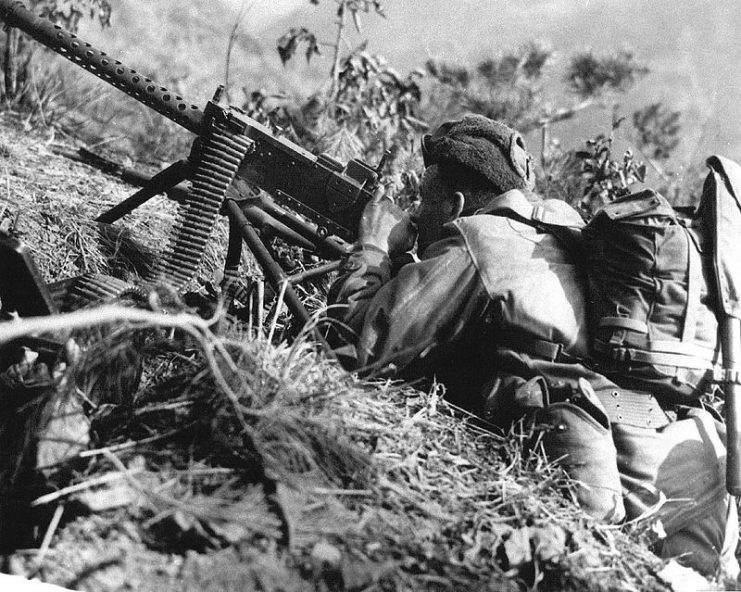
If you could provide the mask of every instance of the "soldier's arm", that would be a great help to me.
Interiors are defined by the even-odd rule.
[[[462,237],[457,233],[429,247],[422,261],[405,265],[395,277],[391,278],[391,261],[383,250],[368,246],[358,246],[343,264],[343,274],[332,287],[330,294],[330,317],[347,327],[346,338],[354,348],[355,360],[351,365],[359,369],[401,371],[417,365],[424,367],[424,359],[453,345],[465,331],[478,325],[488,302],[488,298]]]

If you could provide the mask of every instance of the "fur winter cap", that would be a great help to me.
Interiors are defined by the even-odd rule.
[[[511,189],[533,189],[534,179],[531,156],[526,151],[523,139],[518,132],[501,123],[480,115],[471,114],[465,116],[460,120],[444,123],[431,135],[427,135],[423,138],[422,149],[425,167],[435,164],[456,165],[476,173],[486,180],[496,189],[503,191]]]

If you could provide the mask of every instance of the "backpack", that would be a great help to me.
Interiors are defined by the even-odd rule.
[[[713,392],[715,383],[723,376],[718,320],[728,299],[738,307],[737,288],[741,288],[741,280],[722,263],[740,255],[738,241],[741,228],[735,228],[724,213],[737,208],[733,186],[734,178],[741,189],[741,166],[720,157],[712,157],[707,161],[711,171],[706,180],[699,208],[693,217],[682,217],[658,192],[646,190],[620,198],[602,208],[582,231],[585,244],[590,306],[591,352],[598,370],[628,388],[642,388],[675,401],[694,400],[704,393]]]
[[[488,310],[486,322],[494,328],[493,344],[549,357],[561,357],[565,354],[581,358],[588,353],[588,336],[584,290],[586,283],[582,268],[575,256],[583,220],[579,214],[564,201],[552,199],[531,201],[519,190],[511,190],[499,196],[474,216],[458,218],[452,224],[464,238],[481,280],[494,304]]]

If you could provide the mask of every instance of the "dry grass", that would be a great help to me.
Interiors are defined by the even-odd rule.
[[[91,352],[74,371],[88,379],[108,373],[98,388],[66,393],[86,409],[92,438],[88,448],[45,472],[51,488],[38,493],[33,507],[50,512],[40,523],[39,541],[47,540],[43,550],[18,551],[11,562],[18,569],[80,590],[494,590],[662,590],[654,575],[661,563],[640,544],[643,533],[595,524],[561,493],[569,490],[568,480],[537,451],[527,452],[520,436],[498,436],[447,403],[439,387],[424,393],[399,384],[358,382],[304,340],[272,343],[235,325],[217,337],[210,324],[174,302],[165,312],[115,306],[0,327],[0,339],[41,328],[73,331]],[[111,246],[101,246],[97,228],[87,221],[103,208],[123,198],[130,191],[115,180],[52,154],[53,138],[28,134],[5,119],[0,138],[8,153],[0,164],[6,214],[32,248],[47,280],[57,279],[92,270],[130,277],[155,253],[172,215],[171,208],[152,207],[124,222]],[[123,374],[140,359],[144,375],[137,389]],[[216,240],[203,274],[218,264],[223,250]],[[118,263],[125,249],[130,263]],[[126,349],[134,340],[137,357]]]

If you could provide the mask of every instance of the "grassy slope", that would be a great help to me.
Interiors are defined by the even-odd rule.
[[[527,457],[516,440],[505,441],[470,424],[435,392],[423,393],[392,384],[360,384],[304,344],[269,346],[263,336],[247,340],[232,332],[228,338],[195,340],[154,329],[150,333],[144,382],[133,398],[113,404],[98,398],[93,420],[92,447],[103,450],[50,475],[55,490],[81,483],[82,490],[44,505],[51,511],[61,499],[68,501],[63,519],[40,566],[35,551],[17,553],[11,562],[16,570],[84,590],[484,590],[535,589],[548,590],[662,590],[655,575],[660,563],[639,543],[640,528],[611,529],[592,522],[559,493],[568,483],[538,455]],[[4,115],[0,129],[5,215],[17,220],[16,229],[31,247],[48,281],[86,271],[107,271],[111,260],[100,253],[96,228],[88,222],[103,206],[120,200],[128,191],[116,181],[54,154],[60,147],[49,131],[35,132]],[[154,205],[125,223],[140,243],[161,244],[169,213]],[[218,368],[228,387],[213,381],[213,368]],[[93,478],[116,478],[107,485],[93,487]],[[228,347],[229,359],[218,355],[221,346]],[[113,267],[119,275],[131,274],[131,270]]]
[[[662,589],[654,575],[660,564],[638,542],[641,529],[610,529],[594,524],[559,493],[566,480],[537,455],[526,459],[517,442],[505,442],[468,424],[435,393],[427,394],[396,386],[359,384],[306,347],[267,346],[263,337],[228,345],[238,367],[225,370],[240,407],[213,381],[203,345],[213,348],[225,340],[199,342],[178,338],[173,345],[155,331],[159,346],[149,348],[144,382],[132,400],[100,406],[93,414],[93,448],[115,447],[115,457],[100,453],[51,476],[55,488],[91,484],[94,478],[119,476],[118,481],[62,498],[72,501],[39,570],[42,579],[86,590],[307,590],[551,589],[639,590]],[[130,191],[115,180],[53,154],[55,149],[67,147],[48,131],[36,132],[5,116],[0,129],[0,154],[4,179],[3,216],[14,220],[19,235],[31,246],[44,277],[50,281],[89,271],[109,272],[128,279],[141,272],[162,243],[173,214],[171,205],[150,204],[101,244],[96,226],[89,221],[103,208],[122,199]],[[122,2],[118,25],[151,50],[126,50],[122,59],[198,102],[210,94],[212,79],[190,79],[189,54],[212,61],[229,20],[216,12],[200,13],[206,33],[174,35],[192,25],[191,14],[173,9],[154,45],[149,24],[163,17]],[[14,557],[15,568],[30,574],[37,568],[35,551]],[[132,38],[93,42],[112,53],[126,49]],[[233,436],[239,409],[247,409],[246,438]],[[205,276],[224,254],[217,240],[210,249]],[[258,51],[242,64],[258,72],[266,66]],[[155,127],[155,142],[168,143],[170,129]],[[255,479],[256,459],[266,466],[266,478]],[[289,538],[287,546],[273,541],[280,534]],[[176,59],[163,49],[174,42]],[[195,71],[220,71],[196,64]],[[222,370],[227,360],[210,361]],[[136,474],[123,479],[122,467]],[[153,445],[146,439],[163,436]]]

